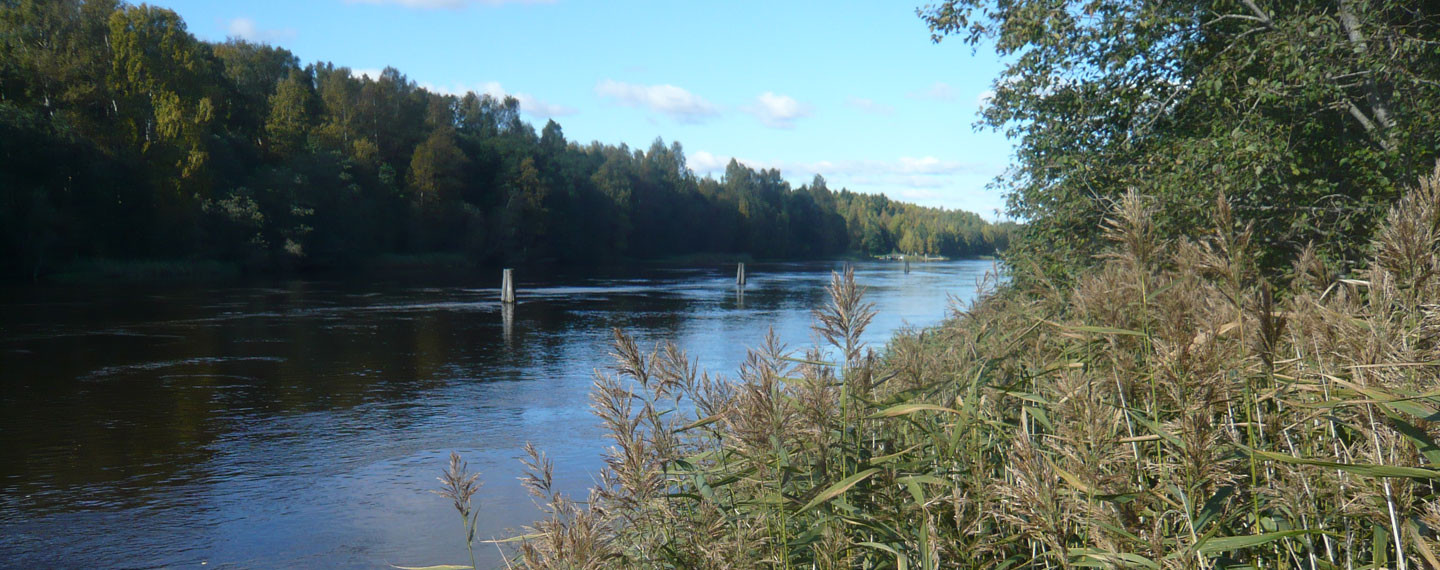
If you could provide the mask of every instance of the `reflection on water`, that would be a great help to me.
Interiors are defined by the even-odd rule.
[[[536,512],[517,480],[523,444],[533,440],[555,459],[559,487],[578,494],[591,483],[606,442],[588,408],[588,390],[596,368],[608,366],[608,341],[617,326],[648,342],[672,339],[710,370],[733,374],[748,346],[758,345],[768,326],[793,347],[811,344],[811,313],[822,301],[832,263],[750,265],[745,288],[736,287],[733,267],[643,269],[535,277],[517,271],[518,307],[499,304],[498,279],[435,283],[294,281],[263,287],[90,287],[0,292],[0,534],[0,566],[135,567],[228,564],[244,567],[429,565],[466,560],[458,517],[445,500],[428,493],[452,449],[483,473],[478,536],[502,536],[534,519]],[[880,312],[866,339],[878,345],[903,325],[929,326],[943,317],[950,296],[966,301],[990,262],[917,263],[909,274],[896,263],[860,264],[856,274]],[[481,550],[488,565],[501,565],[498,554]]]

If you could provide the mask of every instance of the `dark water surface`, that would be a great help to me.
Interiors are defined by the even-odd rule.
[[[534,520],[537,512],[518,482],[523,443],[533,441],[554,458],[559,486],[583,497],[607,444],[586,399],[595,368],[606,367],[612,327],[621,327],[647,343],[673,339],[706,369],[732,376],[748,347],[758,346],[770,325],[793,348],[812,344],[811,311],[822,304],[832,263],[753,265],[743,297],[736,294],[733,267],[649,268],[531,279],[517,273],[519,305],[507,319],[498,302],[498,277],[472,282],[285,281],[265,286],[58,287],[0,291],[0,567],[376,567],[467,562],[460,521],[447,500],[429,493],[453,449],[483,474],[479,537],[497,537]],[[897,263],[860,263],[856,275],[880,313],[866,335],[877,347],[904,325],[929,326],[944,317],[949,296],[968,302],[990,261],[917,263],[907,275]],[[504,567],[494,546],[480,544],[481,567]]]

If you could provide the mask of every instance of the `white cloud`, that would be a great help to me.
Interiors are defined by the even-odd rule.
[[[993,89],[988,89],[981,92],[977,97],[976,102],[978,106],[983,107],[988,106],[991,99],[993,99],[996,93]]]
[[[464,96],[472,92],[476,95],[489,95],[496,99],[503,99],[507,96],[511,96],[520,102],[520,114],[536,118],[553,118],[576,114],[575,108],[540,100],[533,95],[509,91],[497,81],[489,81],[476,85],[437,86],[430,83],[419,83],[425,90],[437,94]]]
[[[679,122],[686,123],[698,123],[719,115],[719,108],[705,99],[682,88],[672,85],[637,85],[606,79],[598,83],[595,88],[596,94],[602,97],[613,99],[623,105],[645,109],[664,114]]]
[[[527,93],[519,92],[512,92],[505,89],[501,83],[494,81],[489,81],[473,86],[458,85],[447,87],[424,83],[420,87],[432,92],[462,97],[466,94],[472,92],[478,94],[489,95],[496,99],[502,100],[507,96],[513,97],[519,101],[522,114],[537,118],[551,118],[572,115],[578,111],[574,108],[541,100]]]
[[[383,72],[383,69],[369,68],[351,68],[350,73],[352,77],[357,78],[367,77],[373,81],[378,80]]]
[[[526,93],[516,93],[512,94],[520,103],[522,113],[536,117],[549,118],[573,115],[579,111],[575,108],[559,104],[550,103],[536,98]]]
[[[417,9],[449,9],[453,10],[476,4],[492,6],[497,6],[507,4],[551,4],[555,0],[344,0],[350,4],[393,5]]]
[[[699,175],[723,171],[730,161],[730,157],[724,157],[718,156],[706,151],[700,151],[692,153],[687,153],[686,162],[688,167]]]
[[[942,160],[932,156],[920,157],[922,158],[902,157],[898,160],[898,171],[908,174],[933,175],[954,174],[969,169],[972,165],[958,161],[948,160]]]
[[[901,182],[906,186],[919,187],[927,187],[932,186],[926,179],[949,176],[979,173],[990,169],[984,165],[953,160],[943,160],[932,156],[918,157],[901,157],[891,161],[865,160],[824,161],[806,163],[781,163],[782,170],[811,174],[818,173],[826,175],[847,176],[868,180],[887,180]]]
[[[274,30],[260,28],[252,18],[241,17],[231,20],[227,27],[229,36],[253,42],[268,42],[291,39],[296,36],[296,31],[290,28]]]
[[[494,81],[489,81],[480,84],[474,88],[447,89],[441,88],[433,88],[427,87],[427,89],[441,93],[462,97],[470,92],[474,92],[478,95],[489,95],[494,98],[503,100],[508,94],[501,83]]]
[[[756,98],[755,103],[744,108],[745,111],[755,116],[765,125],[773,128],[790,129],[794,127],[794,122],[798,119],[807,116],[811,113],[810,105],[801,103],[793,98],[785,95],[778,95],[772,92],[765,92]]]
[[[228,29],[230,35],[244,39],[252,39],[258,34],[258,30],[254,20],[247,18],[235,18],[229,24]]]
[[[851,97],[846,101],[846,105],[867,113],[887,116],[893,114],[895,107],[881,103],[867,98]]]
[[[946,102],[954,101],[957,97],[957,93],[955,89],[947,83],[941,82],[936,82],[926,89],[909,93],[909,97],[916,99],[925,99]]]

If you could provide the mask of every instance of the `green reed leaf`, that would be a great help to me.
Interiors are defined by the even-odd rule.
[[[870,468],[854,474],[839,481],[827,488],[799,510],[802,512],[808,511],[816,506],[840,495],[849,489],[881,470],[877,468]]]
[[[1249,548],[1292,537],[1310,534],[1324,534],[1324,531],[1313,529],[1299,529],[1250,535],[1220,537],[1204,540],[1198,546],[1197,550],[1203,554],[1214,555]]]
[[[1286,463],[1318,466],[1337,469],[1359,475],[1371,477],[1410,478],[1432,479],[1440,478],[1440,470],[1436,470],[1414,467],[1370,464],[1340,463],[1292,456],[1248,448],[1244,446],[1239,446],[1255,455],[1265,458]]]

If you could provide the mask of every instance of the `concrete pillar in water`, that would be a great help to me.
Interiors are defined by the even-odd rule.
[[[736,284],[739,286],[744,286],[746,283],[746,278],[745,267],[744,263],[739,263],[737,269]]]
[[[504,341],[507,347],[513,346],[513,335],[515,307],[513,303],[502,303],[501,309],[503,334]]]
[[[512,273],[512,269],[507,268],[503,270],[502,279],[501,302],[505,304],[515,304],[515,294]]]

